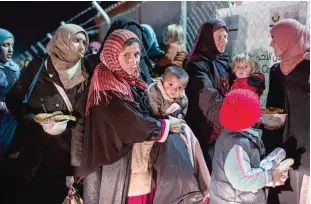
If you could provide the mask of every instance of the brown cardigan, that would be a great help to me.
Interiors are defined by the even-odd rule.
[[[159,67],[165,67],[171,65],[177,66],[178,67],[182,67],[183,63],[183,62],[187,56],[184,48],[182,45],[176,42],[174,42],[167,46],[165,53],[165,55],[158,60],[157,65]]]

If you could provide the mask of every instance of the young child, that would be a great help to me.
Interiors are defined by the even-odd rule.
[[[260,163],[264,156],[265,150],[261,139],[262,131],[251,127],[258,122],[261,115],[261,111],[260,100],[257,94],[252,91],[244,89],[231,90],[228,95],[224,98],[220,112],[220,122],[224,129],[221,134],[217,139],[215,147],[215,152],[212,165],[213,171],[211,182],[211,203],[223,204],[234,203],[247,203],[266,204],[267,199],[264,187],[272,181],[278,185],[282,185],[287,178],[286,175],[288,170],[280,171],[273,168],[261,168]]]
[[[182,119],[186,113],[188,104],[188,100],[185,94],[185,89],[189,80],[188,74],[183,69],[173,66],[169,66],[165,71],[163,78],[157,82],[152,84],[148,88],[148,95],[153,114],[162,118],[170,115]]]
[[[257,62],[252,59],[251,59],[249,55],[244,53],[240,53],[242,54],[237,55],[233,58],[232,69],[232,70],[235,75],[237,79],[234,82],[231,88],[231,90],[240,89],[247,89],[252,91],[256,93],[260,97],[262,94],[265,88],[265,81],[264,74],[260,73],[259,72],[259,68]]]
[[[164,29],[163,34],[163,42],[166,46],[165,55],[158,60],[156,65],[159,67],[165,68],[172,65],[172,66],[176,66],[182,68],[183,64],[184,61],[187,55],[183,46],[183,31],[184,33],[182,26],[178,24],[171,24]]]
[[[233,73],[235,74],[236,78],[232,86],[231,85],[231,90],[240,89],[246,89],[255,92],[260,97],[262,94],[265,88],[265,81],[264,74],[258,72],[259,68],[257,62],[251,59],[250,56],[244,53],[240,53],[242,54],[237,55],[233,58],[232,69]],[[221,131],[221,127],[214,126],[213,131],[211,134],[210,138],[209,143],[213,143],[211,142],[216,140],[214,139],[219,135]]]
[[[210,175],[197,139],[189,127],[185,124],[183,125],[180,136],[183,142],[179,142],[179,137],[170,138],[166,141],[165,145],[169,146],[170,152],[172,148],[178,149],[179,154],[171,155],[172,159],[177,161],[181,160],[181,162],[176,162],[181,165],[181,168],[173,167],[166,167],[169,169],[157,169],[158,172],[164,172],[160,174],[165,178],[170,178],[169,173],[170,172],[169,168],[177,168],[184,176],[185,181],[181,184],[181,188],[176,188],[171,192],[180,192],[173,194],[182,197],[188,194],[188,198],[183,198],[185,203],[189,203],[191,199],[200,199],[200,196],[193,194],[189,194],[189,188],[196,192],[199,188],[198,194],[202,194],[202,198],[208,199],[209,191]],[[189,77],[185,70],[175,66],[170,66],[165,71],[163,78],[157,82],[149,85],[147,93],[153,113],[160,118],[175,117],[183,119],[187,111],[188,101],[184,90],[189,82]],[[198,185],[194,187],[191,181],[195,181]],[[196,198],[189,198],[192,196],[199,196]],[[167,193],[171,191],[166,188]],[[159,157],[161,157],[161,153],[159,153]],[[171,178],[173,182],[175,178]],[[187,160],[187,154],[189,155]],[[167,201],[163,203],[169,203]],[[190,157],[190,162],[184,162],[189,161]],[[187,145],[182,145],[183,143]]]

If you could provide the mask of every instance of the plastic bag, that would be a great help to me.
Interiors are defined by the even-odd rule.
[[[66,183],[69,189],[68,194],[62,204],[83,204],[83,200],[82,199],[78,193],[77,189],[75,187],[74,189],[73,183],[74,185],[74,180],[73,176],[71,176],[66,178]]]

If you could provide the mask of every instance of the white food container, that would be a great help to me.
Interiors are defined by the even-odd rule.
[[[44,123],[45,122],[41,123],[40,124],[45,132],[51,135],[59,135],[61,134],[66,130],[67,126],[68,120],[64,120],[66,121],[57,122],[53,123],[54,122]]]
[[[262,123],[270,127],[278,127],[284,125],[284,124],[286,120],[287,114],[262,114]]]

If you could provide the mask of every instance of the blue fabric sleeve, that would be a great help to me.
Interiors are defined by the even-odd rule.
[[[251,165],[249,156],[247,154],[241,146],[235,145],[230,151],[225,161],[224,170],[226,176],[233,187],[238,190],[243,191],[250,191],[254,192],[264,187],[268,183],[272,181],[272,171],[270,170],[264,172],[261,168],[253,168]]]
[[[3,71],[0,69],[0,87],[1,89],[5,89],[8,84],[6,77]]]

